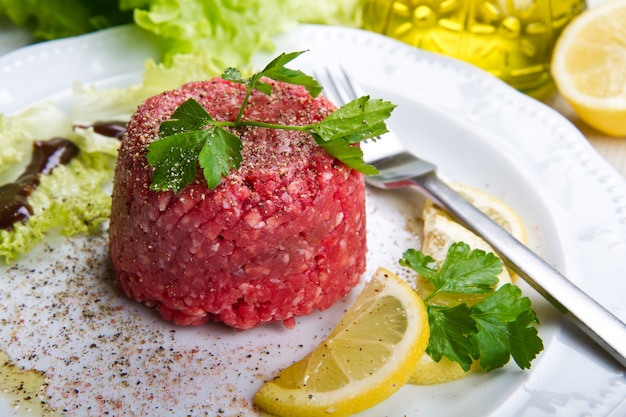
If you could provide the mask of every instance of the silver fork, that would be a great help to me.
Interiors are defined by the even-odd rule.
[[[379,171],[378,175],[366,177],[366,183],[376,188],[391,189],[411,187],[416,189],[442,208],[457,220],[486,240],[510,267],[557,308],[561,312],[567,316],[585,333],[619,362],[622,366],[626,367],[626,324],[593,299],[506,231],[452,189],[436,175],[436,165],[417,157],[406,150],[402,143],[391,131],[376,140],[361,142],[365,162],[374,165]],[[324,92],[329,99],[339,105],[344,104],[353,99],[364,95],[350,77],[343,69],[334,71],[327,67],[326,71],[315,73],[316,78],[325,88]]]

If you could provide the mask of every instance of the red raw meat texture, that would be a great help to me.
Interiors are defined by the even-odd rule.
[[[240,128],[232,132],[241,137],[244,146],[242,167],[231,172],[215,190],[209,190],[199,170],[195,181],[179,193],[150,191],[149,186],[153,169],[146,161],[147,145],[158,138],[159,125],[186,99],[193,97],[217,120],[234,120],[245,94],[245,86],[217,78],[209,81],[194,82],[148,99],[135,113],[123,138],[115,173],[110,231],[110,253],[119,285],[129,297],[158,309],[164,318],[182,325],[198,325],[215,319],[238,329],[251,328],[267,322],[282,321],[289,327],[295,324],[294,317],[329,307],[358,283],[365,268],[366,245],[364,180],[361,174],[343,165],[318,146],[307,133],[254,127]],[[336,108],[324,97],[312,98],[303,87],[265,80],[274,88],[271,96],[254,91],[243,118],[282,124],[308,124],[321,120]]]

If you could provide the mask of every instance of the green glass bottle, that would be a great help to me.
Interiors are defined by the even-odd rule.
[[[552,53],[556,40],[565,26],[586,8],[586,0],[362,0],[363,28],[385,34],[420,48],[458,58],[480,67],[503,80],[518,90],[540,99],[546,98],[553,89],[549,68]]]

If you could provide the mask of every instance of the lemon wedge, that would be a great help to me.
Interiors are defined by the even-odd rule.
[[[287,368],[271,381],[265,383],[255,395],[255,404],[265,411],[278,416],[347,416],[366,409],[386,399],[408,381],[418,360],[425,351],[430,334],[426,309],[423,302],[411,287],[393,273],[380,267],[327,339],[303,359]]]
[[[454,221],[445,213],[430,202],[426,202],[423,212],[424,225],[423,230],[423,239],[421,251],[434,259],[440,264],[445,260],[449,246],[456,242],[464,242],[472,249],[480,249],[486,252],[494,252],[493,248],[481,238],[466,228]],[[462,184],[449,184],[458,192],[520,241],[526,243],[527,235],[523,222],[516,212],[508,205],[501,200],[479,190]],[[408,383],[423,385],[438,384],[462,378],[479,368],[476,362],[469,371],[465,371],[457,362],[451,361],[444,357],[437,363],[429,355],[425,354],[419,360]],[[474,304],[482,299],[485,295],[458,295],[442,294],[431,300],[432,303],[442,305],[456,305],[461,303]],[[432,283],[422,277],[418,277],[417,290],[423,299],[433,291]],[[504,268],[498,276],[498,287],[507,283],[512,283],[514,275],[508,269]]]
[[[614,136],[626,136],[626,78],[625,74],[626,58],[626,0],[615,0],[604,2],[585,11],[574,20],[565,28],[555,46],[551,69],[553,77],[562,96],[586,123],[604,133]]]

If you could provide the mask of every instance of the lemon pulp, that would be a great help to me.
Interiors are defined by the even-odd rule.
[[[552,61],[552,73],[561,94],[582,120],[599,131],[612,136],[626,136],[626,78],[623,73],[626,65],[626,0],[615,0],[605,2],[587,10],[567,27],[556,45]]]

